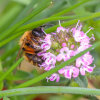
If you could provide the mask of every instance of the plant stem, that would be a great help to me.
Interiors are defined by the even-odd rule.
[[[26,95],[24,94],[36,94],[51,93],[67,93],[76,94],[91,95],[100,95],[100,89],[91,89],[87,88],[73,87],[58,86],[38,86],[36,87],[32,87],[24,88],[14,89],[8,90],[0,91],[0,97],[9,96]]]

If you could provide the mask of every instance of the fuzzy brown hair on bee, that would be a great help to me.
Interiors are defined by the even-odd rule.
[[[45,37],[45,33],[42,28],[43,27],[39,27],[32,30],[28,31],[26,31],[20,39],[19,44],[21,47],[22,52],[23,50],[24,58],[30,62],[34,65],[38,65],[43,63],[43,61],[40,56],[37,55],[38,53],[42,51],[41,46],[42,42],[40,41],[42,38],[42,41]]]

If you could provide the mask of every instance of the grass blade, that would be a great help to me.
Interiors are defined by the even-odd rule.
[[[78,16],[72,15],[74,16],[66,16],[60,17],[56,17],[50,18],[52,17],[48,18],[34,22],[31,23],[23,26],[16,30],[15,32],[19,32],[25,30],[23,31],[33,29],[40,26],[41,25],[52,21],[61,20],[66,20],[64,19],[68,20],[66,19],[71,19],[83,17],[84,16]]]
[[[0,57],[3,62],[7,57],[11,55],[15,52],[17,52],[15,51],[19,49],[18,45],[14,47],[13,48],[6,52]]]
[[[52,17],[59,16],[63,15],[63,14],[67,13],[72,10],[81,5],[91,0],[84,0],[80,2],[64,10],[58,13],[53,15]]]
[[[23,59],[24,58],[21,58],[13,65],[1,76],[0,81],[3,81],[7,76],[8,75],[20,64]]]
[[[11,25],[10,27],[18,22],[22,19],[24,18],[22,17],[25,17],[28,13],[29,9],[30,9],[39,1],[37,0],[32,0],[29,5],[25,7],[25,8],[19,15],[16,19]]]
[[[72,20],[62,23],[61,24],[61,25],[66,27],[67,26],[74,24],[78,22],[79,19],[81,22],[84,21],[98,17],[100,17],[100,12],[98,12],[93,14],[92,14],[88,16],[77,19]],[[56,25],[45,30],[48,34],[49,33],[55,31],[56,29],[59,25],[60,24]]]
[[[0,97],[9,96],[25,95],[28,94],[42,94],[47,93],[45,94],[50,93],[68,93],[75,94],[90,95],[100,95],[100,89],[91,89],[87,88],[73,87],[58,86],[38,86],[36,87],[32,87],[24,88],[14,89],[8,90],[0,91]]]

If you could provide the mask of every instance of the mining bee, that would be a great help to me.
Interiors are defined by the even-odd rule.
[[[42,51],[41,46],[42,42],[40,41],[44,39],[46,35],[43,29],[43,26],[41,26],[39,27],[29,31],[26,31],[20,39],[19,44],[21,47],[22,52],[23,50],[24,58],[34,65],[37,66],[35,65],[39,65],[43,63],[43,59],[41,59],[41,57],[37,55],[38,53]]]

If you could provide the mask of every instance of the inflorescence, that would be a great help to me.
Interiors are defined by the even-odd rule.
[[[82,24],[79,25],[79,20],[77,24],[77,25],[71,29],[69,28],[67,28],[67,29],[61,26],[57,28],[56,32],[51,34],[46,34],[46,36],[44,40],[40,40],[43,42],[41,46],[41,47],[43,51],[39,53],[38,52],[38,56],[41,56],[44,61],[40,66],[41,67],[39,68],[44,67],[45,72],[46,71],[48,71],[56,67],[56,65],[66,61],[77,54],[92,46],[91,43],[90,45],[91,40],[95,40],[94,36],[93,34],[91,38],[90,39],[87,35],[87,33],[93,28],[91,28],[85,33],[81,30],[82,28]],[[59,70],[58,71],[57,73],[53,73],[51,76],[46,78],[48,82],[48,80],[52,81],[56,80],[56,82],[59,82],[60,78],[60,75],[62,75],[66,78],[68,79],[75,78],[79,76],[79,74],[84,75],[82,76],[86,75],[86,71],[87,72],[91,73],[95,67],[95,65],[93,66],[90,65],[92,64],[94,59],[90,53],[91,52],[88,52],[86,53],[80,57],[76,59],[77,60],[70,65],[66,66]]]

